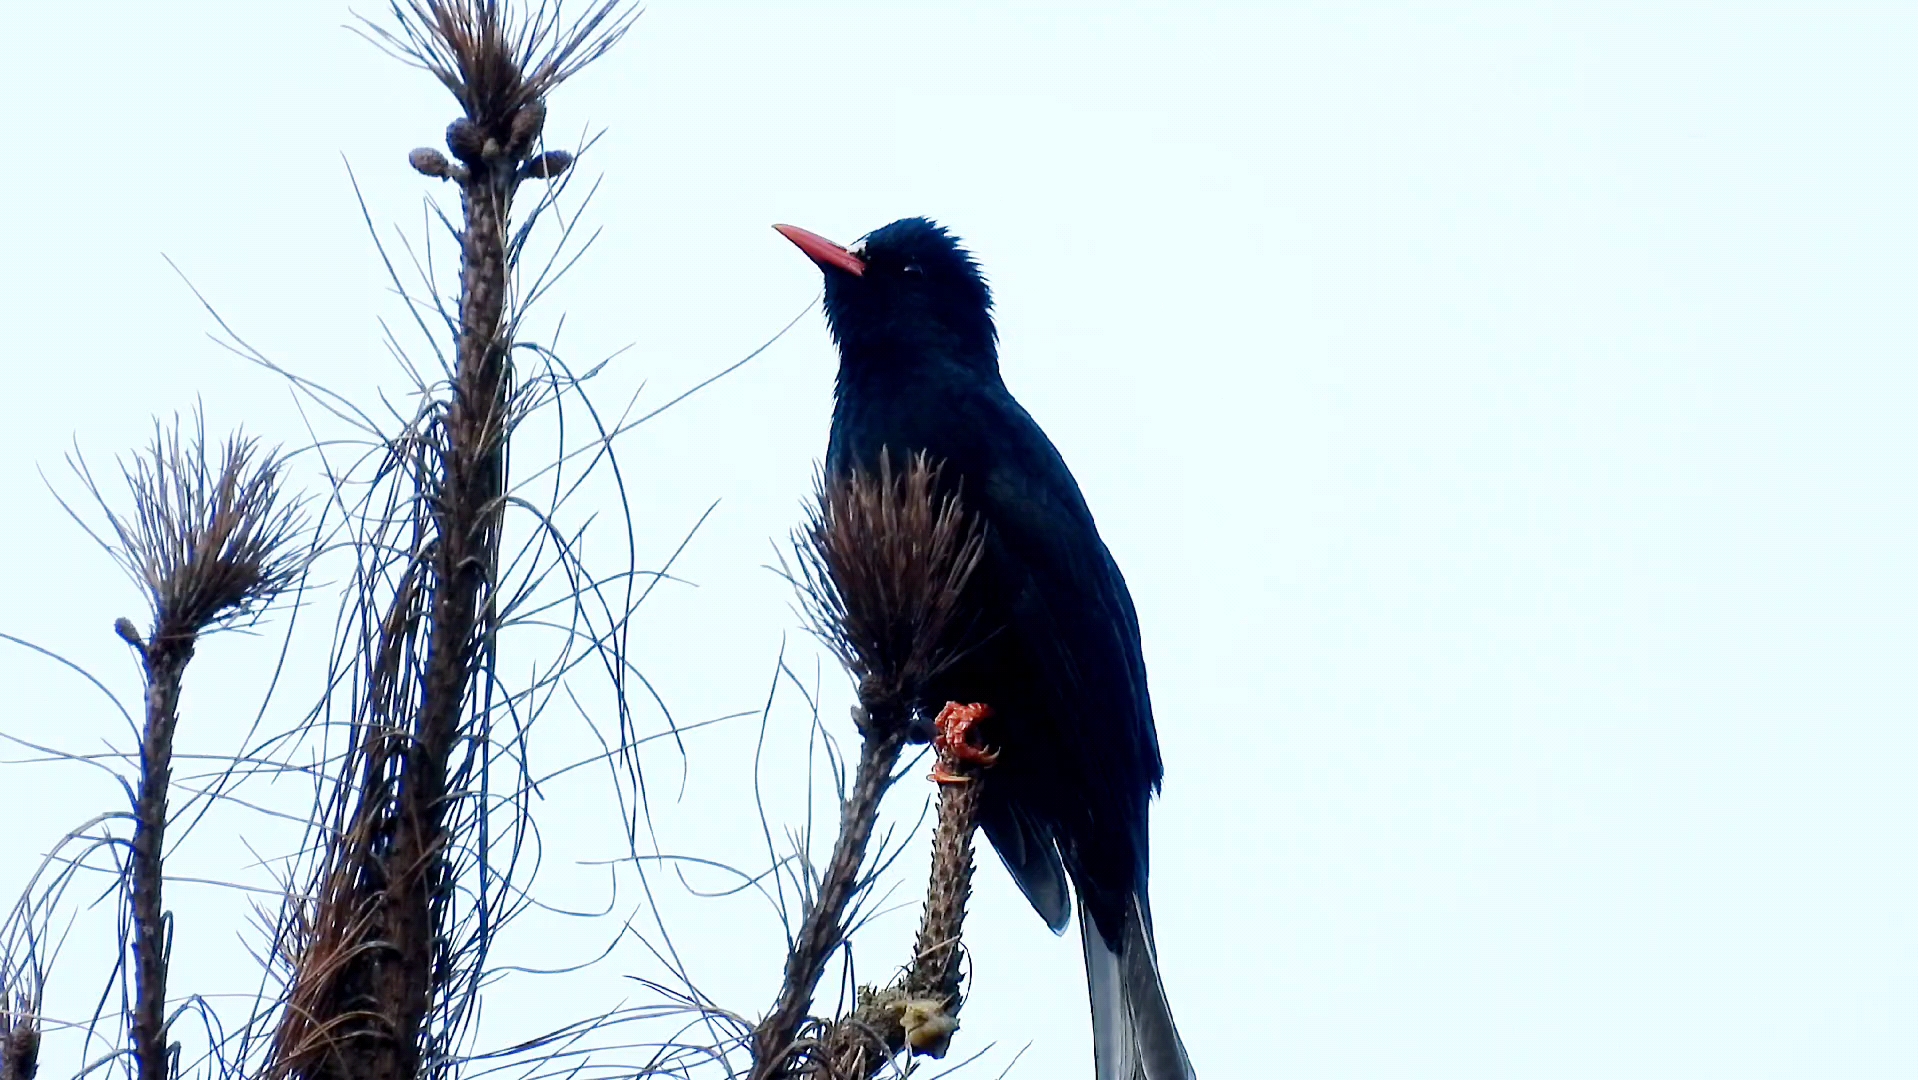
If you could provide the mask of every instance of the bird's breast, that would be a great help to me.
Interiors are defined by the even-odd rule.
[[[928,383],[909,383],[902,385],[863,389],[842,394],[836,402],[827,455],[827,471],[838,476],[857,469],[875,470],[883,450],[896,467],[922,452],[941,467],[942,481],[975,490],[1007,452],[1008,423],[1004,410],[976,389]]]

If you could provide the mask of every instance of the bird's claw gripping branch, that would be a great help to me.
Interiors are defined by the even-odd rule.
[[[975,727],[993,712],[989,706],[981,703],[967,704],[948,701],[934,721],[935,737],[932,743],[939,759],[928,779],[943,785],[968,784],[975,780],[974,767],[991,766],[998,758],[997,752],[982,746],[975,746],[969,740]]]

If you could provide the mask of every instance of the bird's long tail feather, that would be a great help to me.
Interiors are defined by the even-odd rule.
[[[1079,911],[1091,1007],[1097,1080],[1194,1080],[1195,1075],[1174,1022],[1157,966],[1145,898],[1136,896],[1127,907],[1122,940],[1116,950],[1105,940],[1081,903]]]

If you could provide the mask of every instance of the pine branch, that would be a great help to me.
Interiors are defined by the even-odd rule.
[[[128,873],[134,1000],[127,1026],[138,1080],[166,1080],[170,1070],[166,1007],[170,921],[163,906],[164,852],[173,748],[185,673],[202,634],[256,615],[303,574],[306,560],[292,545],[304,526],[298,505],[281,493],[281,461],[273,455],[260,456],[255,442],[235,435],[213,459],[201,427],[188,439],[177,422],[171,432],[159,430],[150,449],[125,469],[135,508],[129,517],[106,511],[117,542],[109,546],[117,559],[148,592],[152,608],[151,632],[143,641],[130,620],[118,620],[115,632],[141,652],[146,688]],[[104,509],[107,502],[82,463],[74,466]]]
[[[507,449],[514,408],[512,281],[517,252],[511,230],[514,198],[522,182],[560,178],[573,160],[565,152],[539,152],[548,93],[619,40],[638,12],[627,0],[596,0],[579,20],[562,20],[557,5],[520,6],[496,0],[397,0],[392,31],[367,22],[361,32],[390,52],[433,73],[455,96],[464,113],[446,129],[452,159],[428,147],[408,156],[417,172],[457,184],[462,204],[460,290],[453,369],[435,424],[392,449],[421,484],[411,503],[416,554],[378,624],[360,741],[340,773],[339,789],[353,793],[343,825],[332,838],[311,912],[295,930],[289,1002],[274,1036],[268,1074],[339,1080],[407,1080],[444,1071],[443,1056],[429,1044],[429,1019],[443,1003],[451,966],[447,959],[454,873],[447,854],[467,839],[452,818],[459,796],[449,783],[459,747],[488,738],[481,686],[499,627],[500,546],[507,495]]]
[[[813,994],[830,957],[845,944],[844,912],[861,878],[864,855],[898,751],[912,734],[932,681],[963,653],[979,629],[960,622],[960,597],[984,547],[983,526],[963,510],[958,493],[942,490],[939,466],[920,454],[898,473],[883,453],[877,471],[821,481],[815,509],[795,545],[800,571],[792,575],[816,634],[831,646],[858,680],[860,707],[854,712],[863,740],[861,763],[824,881],[793,944],[776,1004],[754,1032],[752,1079],[766,1080],[824,1068],[837,1077],[849,1066],[868,1076],[904,1047],[942,1054],[958,1007],[960,931],[970,887],[972,833],[979,795],[962,744],[938,740],[946,785],[935,842],[935,869],[911,976],[896,992],[865,994],[856,1015],[827,1028],[825,1037],[804,1037]]]
[[[972,837],[976,828],[984,768],[992,758],[966,746],[962,728],[956,739],[946,735],[954,714],[984,712],[980,707],[949,703],[939,719],[938,766],[932,778],[941,783],[938,817],[932,843],[932,866],[913,958],[903,975],[884,991],[862,987],[853,1014],[834,1023],[820,1041],[824,1044],[829,1076],[839,1080],[866,1080],[902,1051],[942,1058],[958,1025],[962,999],[963,928],[974,866]]]

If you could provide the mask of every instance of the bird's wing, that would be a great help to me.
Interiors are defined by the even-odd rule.
[[[979,805],[980,823],[1015,883],[1054,933],[1063,933],[1070,919],[1071,897],[1052,829],[1034,818],[1029,810],[1008,799],[986,797]]]
[[[1007,585],[1016,588],[1009,630],[1037,663],[1046,681],[1042,694],[1072,762],[1065,763],[1081,785],[1092,831],[1118,829],[1135,849],[1140,885],[1145,869],[1145,801],[1160,779],[1161,771],[1136,614],[1122,575],[1103,543],[1079,489],[1056,450],[1032,424],[1029,438],[1008,438],[978,494],[988,526],[989,553]]]

